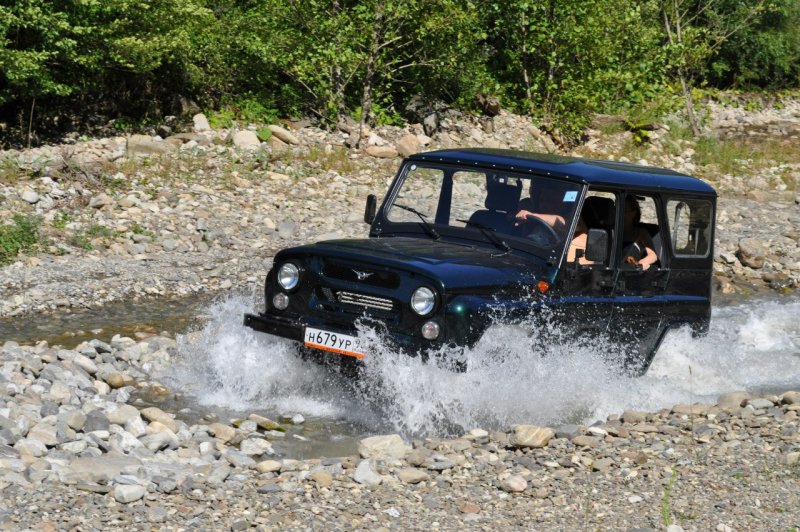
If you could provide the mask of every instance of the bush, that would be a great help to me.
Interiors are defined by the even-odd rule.
[[[38,217],[26,217],[15,213],[12,225],[0,225],[0,265],[5,265],[10,263],[17,257],[20,252],[28,252],[39,242],[39,235],[38,228],[41,221]]]

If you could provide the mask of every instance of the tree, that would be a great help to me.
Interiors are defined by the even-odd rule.
[[[756,16],[764,10],[767,0],[759,0],[730,2],[729,10],[721,9],[722,0],[659,0],[662,23],[672,62],[672,67],[679,82],[689,123],[694,135],[699,135],[700,129],[694,110],[694,101],[692,93],[694,82],[700,75],[706,62],[712,58],[726,41],[753,21]]]

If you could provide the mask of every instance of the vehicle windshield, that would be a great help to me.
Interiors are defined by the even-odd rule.
[[[414,223],[432,238],[437,238],[445,228],[465,228],[464,235],[485,241],[501,250],[533,246],[549,255],[558,254],[563,250],[580,195],[581,185],[551,178],[503,172],[416,163],[407,166],[402,184],[387,212],[388,221],[396,223]]]

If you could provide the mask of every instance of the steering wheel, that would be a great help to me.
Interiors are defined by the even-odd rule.
[[[543,247],[551,247],[559,241],[559,238],[552,226],[537,216],[527,214],[525,222],[522,227],[523,236],[533,241],[536,246]]]

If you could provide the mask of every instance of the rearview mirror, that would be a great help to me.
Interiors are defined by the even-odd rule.
[[[371,194],[367,196],[365,211],[364,216],[364,222],[371,225],[375,218],[376,212],[377,200],[375,194]]]
[[[608,240],[609,240],[607,231],[603,229],[594,228],[588,230],[586,252],[585,256],[588,261],[607,264]]]

